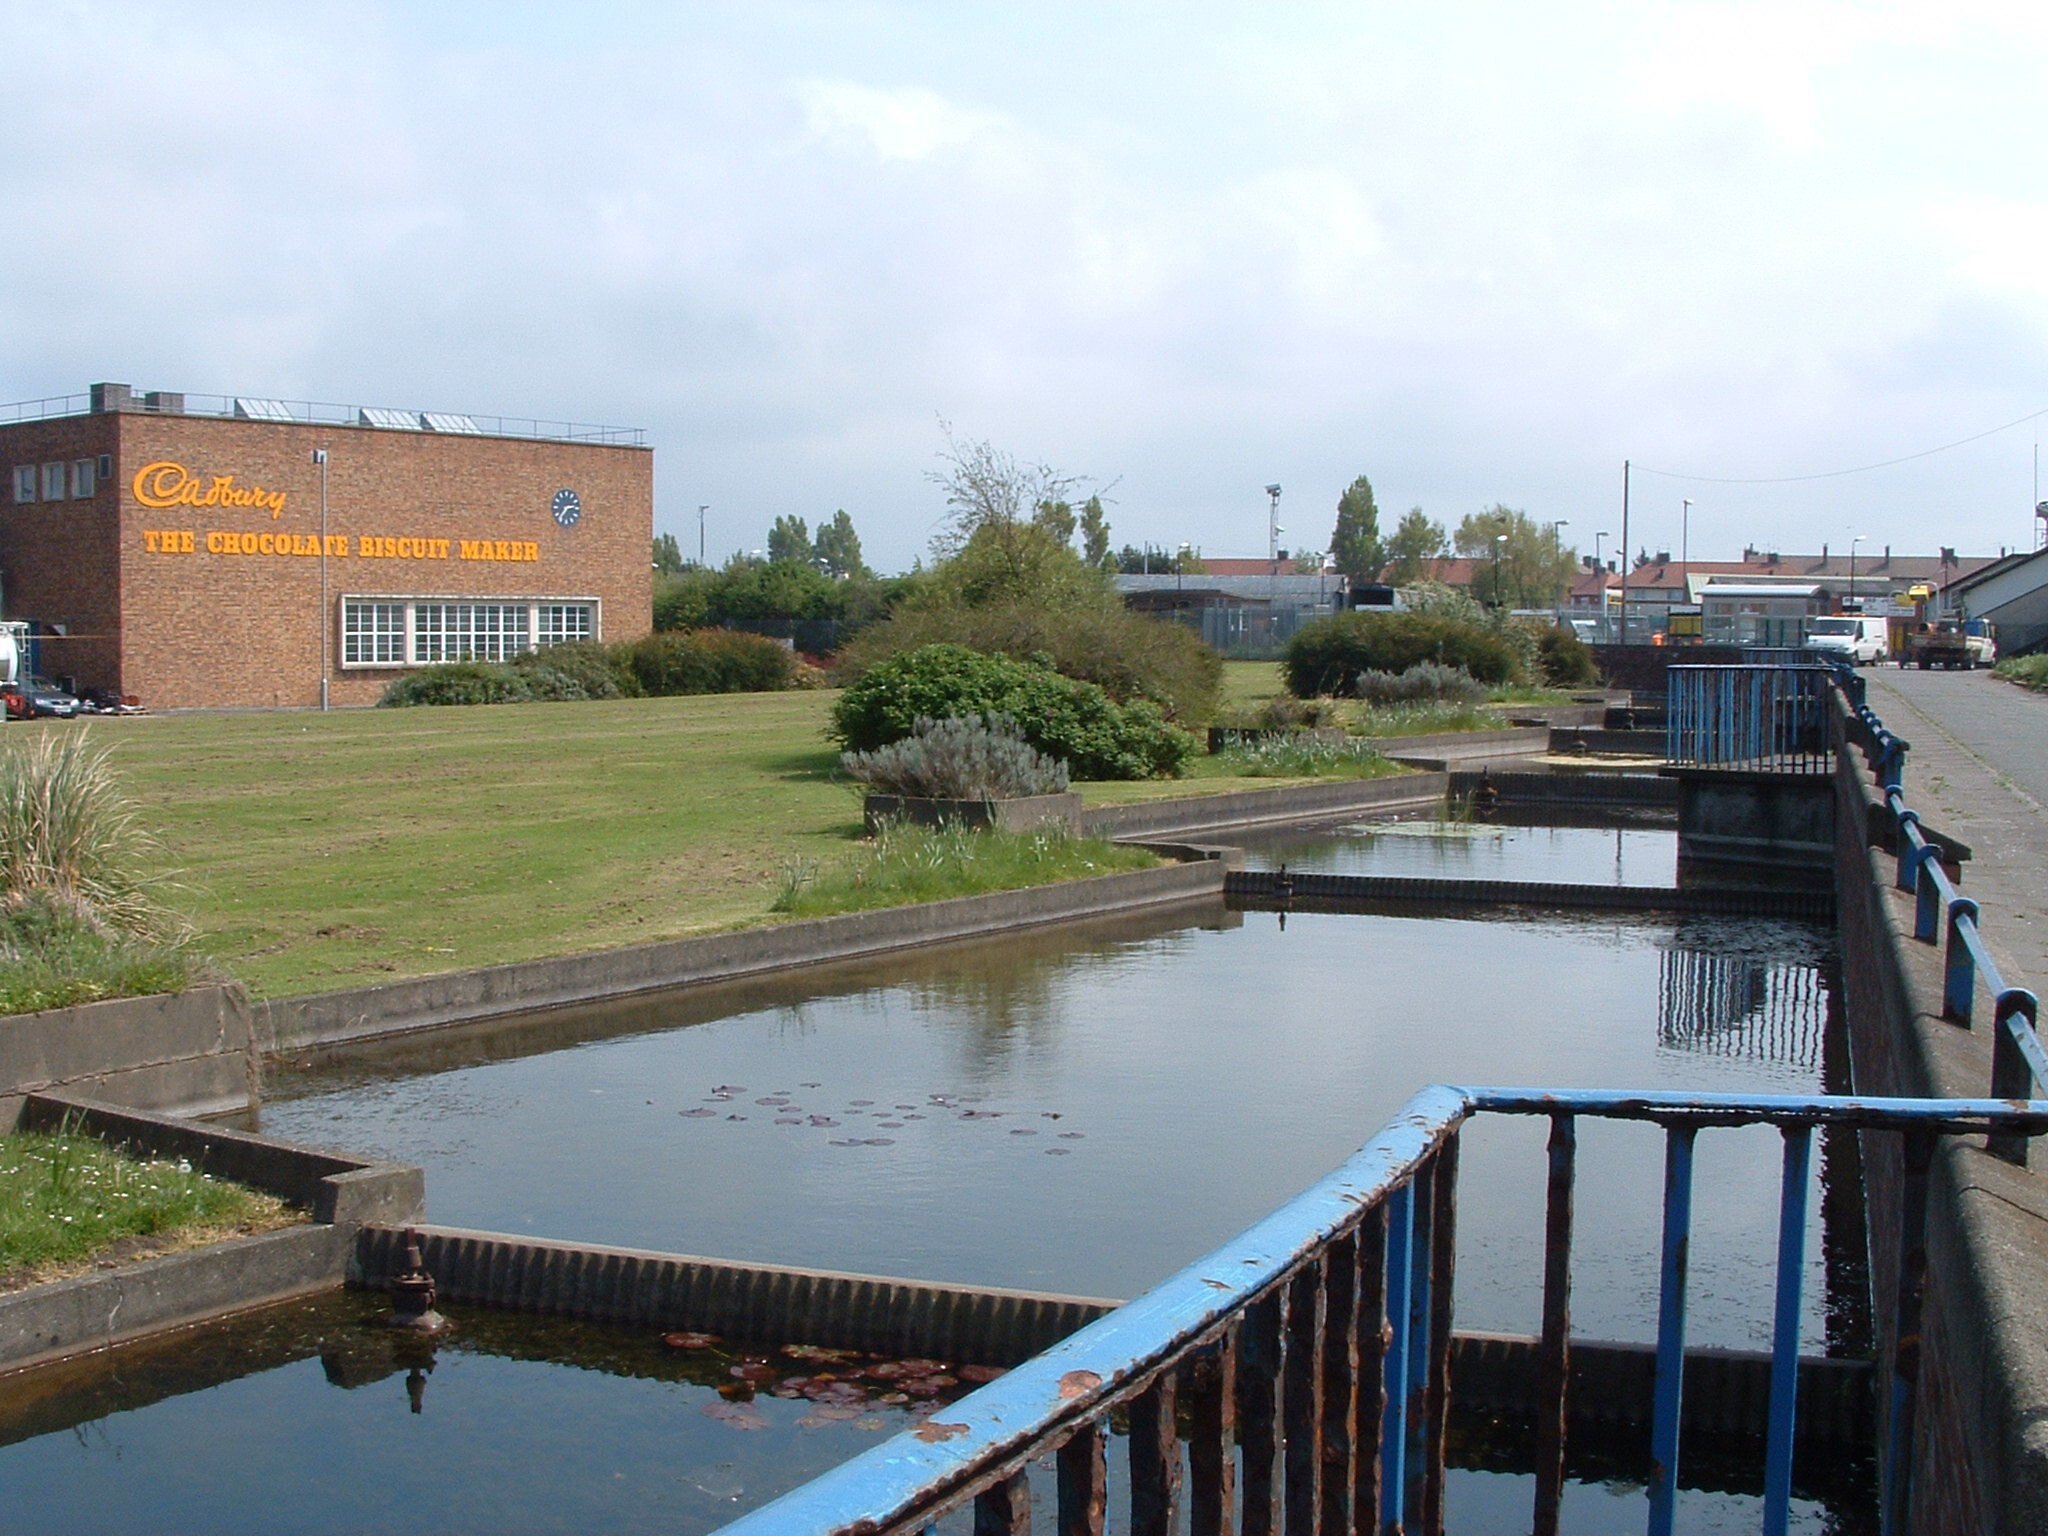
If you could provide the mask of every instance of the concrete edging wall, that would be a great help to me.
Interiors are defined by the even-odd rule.
[[[2048,1262],[2048,1179],[1988,1155],[1978,1138],[1942,1138],[1933,1164],[1928,1201],[1926,1310],[1923,1318],[1911,1528],[1924,1536],[2030,1536],[2048,1528]],[[1980,999],[1976,1028],[1961,1027],[1941,1017],[1941,950],[1913,939],[1913,897],[1894,889],[1892,859],[1869,841],[1872,805],[1883,808],[1883,795],[1846,736],[1846,721],[1837,709],[1837,893],[1855,1091],[1922,1098],[1990,1096],[1989,1012]],[[1902,1165],[1896,1137],[1866,1133],[1862,1139],[1869,1211],[1874,1315],[1882,1339],[1894,1336]]]
[[[196,1170],[256,1188],[309,1211],[311,1222],[0,1295],[0,1371],[23,1367],[342,1283],[357,1229],[366,1221],[401,1222],[416,1219],[424,1207],[424,1173],[416,1167],[339,1154],[63,1095],[29,1095],[21,1102],[19,1129],[48,1132],[68,1127],[142,1156],[183,1158]]]
[[[1084,832],[1127,841],[1196,831],[1203,832],[1339,816],[1355,812],[1392,810],[1440,802],[1448,781],[1441,772],[1420,772],[1379,779],[1339,781],[1093,808],[1082,814]]]
[[[239,986],[206,985],[173,994],[114,999],[62,1009],[0,1017],[0,1125],[10,1122],[27,1094],[48,1091],[90,1092],[95,1098],[151,1109],[175,1109],[204,1115],[243,1108],[253,1101],[250,1005]]]

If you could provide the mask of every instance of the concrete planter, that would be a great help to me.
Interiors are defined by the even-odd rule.
[[[1075,792],[997,800],[963,800],[877,795],[867,795],[864,804],[865,831],[872,837],[886,821],[905,821],[925,828],[951,824],[977,829],[989,827],[1008,832],[1031,831],[1054,822],[1071,831],[1079,831],[1082,798]]]

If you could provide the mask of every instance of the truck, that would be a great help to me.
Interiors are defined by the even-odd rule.
[[[27,666],[27,623],[14,621],[0,621],[0,688],[18,684]]]
[[[1853,665],[1871,664],[1884,660],[1890,653],[1885,617],[1856,614],[1814,617],[1808,622],[1805,648],[1849,661]]]
[[[1918,626],[1909,637],[1905,661],[1924,670],[1940,667],[1946,669],[1970,669],[1991,664],[1996,658],[1996,642],[1988,624],[1976,620],[1966,626],[1947,621]]]

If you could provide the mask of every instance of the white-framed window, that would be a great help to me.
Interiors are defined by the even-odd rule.
[[[533,598],[492,599],[366,595],[344,595],[340,600],[341,663],[345,668],[411,666],[461,660],[504,661],[525,651],[599,637],[598,603],[595,599]]]
[[[67,466],[61,461],[43,464],[41,479],[41,501],[62,501],[66,496]]]
[[[93,497],[97,488],[96,463],[93,458],[81,458],[71,463],[70,494],[75,499],[84,499]]]
[[[539,648],[592,639],[594,633],[595,605],[587,602],[544,602],[536,606],[536,643]]]
[[[407,606],[404,602],[355,599],[344,599],[342,606],[342,660],[344,665],[392,665],[405,663]]]
[[[32,464],[14,466],[13,475],[13,499],[16,504],[34,503],[37,499],[37,467]]]

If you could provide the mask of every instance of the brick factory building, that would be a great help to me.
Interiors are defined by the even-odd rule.
[[[506,656],[572,639],[637,639],[651,628],[652,453],[634,430],[248,398],[189,397],[100,383],[88,395],[0,408],[0,618],[29,621],[39,673],[167,708],[316,706],[372,704],[395,675],[435,661]]]

